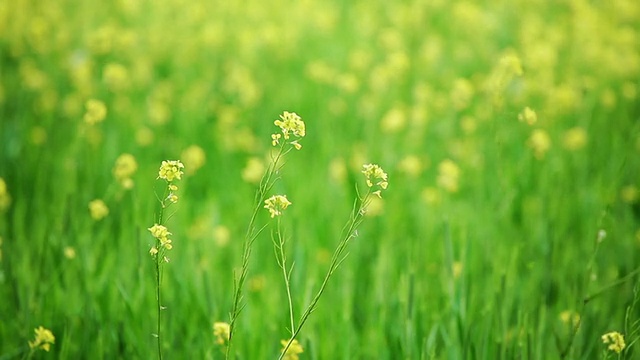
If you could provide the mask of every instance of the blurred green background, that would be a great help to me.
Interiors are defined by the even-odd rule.
[[[38,325],[52,330],[57,342],[42,358],[154,359],[155,305],[153,263],[147,251],[154,241],[146,229],[153,225],[156,193],[163,190],[156,173],[162,160],[182,160],[186,167],[175,213],[168,222],[175,244],[164,272],[163,349],[168,359],[223,358],[212,331],[213,321],[227,321],[231,309],[233,269],[240,266],[242,244],[257,184],[269,158],[274,122],[283,111],[297,112],[307,124],[302,150],[290,153],[273,193],[286,193],[293,204],[282,219],[287,232],[290,258],[295,264],[292,279],[295,312],[299,315],[319,286],[359,187],[363,190],[362,164],[374,162],[389,172],[389,189],[372,206],[355,242],[299,338],[304,350],[301,359],[546,359],[550,358],[593,359],[607,349],[599,337],[607,331],[621,331],[630,345],[636,338],[640,311],[633,304],[640,245],[640,101],[640,3],[634,0],[488,1],[226,1],[128,0],[99,2],[0,0],[0,176],[6,186],[0,186],[0,358],[21,358]],[[287,333],[286,295],[267,230],[255,244],[247,286],[246,307],[238,323],[235,348],[242,359],[276,358]],[[103,122],[86,122],[88,100],[100,100],[108,110]],[[90,213],[89,203],[101,199],[108,211],[105,217]],[[584,307],[582,299],[623,278],[628,280],[599,294]],[[638,354],[633,344],[621,355],[628,359]],[[270,221],[266,210],[258,220],[261,225]]]

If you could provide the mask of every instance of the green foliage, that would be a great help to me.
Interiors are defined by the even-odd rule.
[[[157,352],[154,260],[148,254],[155,241],[147,229],[154,224],[159,163],[179,159],[185,164],[178,202],[164,214],[173,240],[162,282],[162,351],[166,358],[222,359],[225,353],[213,334],[213,322],[228,321],[234,299],[234,272],[241,266],[244,240],[259,180],[268,162],[275,119],[285,110],[299,113],[307,127],[302,149],[286,157],[286,167],[272,191],[292,200],[281,225],[286,236],[293,314],[302,314],[320,287],[356,197],[365,187],[361,164],[376,162],[389,173],[389,187],[381,200],[373,201],[356,238],[298,337],[304,349],[301,359],[440,359],[547,358],[592,359],[603,354],[602,334],[616,331],[624,334],[627,346],[620,358],[637,357],[639,307],[637,292],[640,237],[640,101],[640,4],[633,0],[601,1],[333,1],[99,1],[0,1],[0,177],[7,187],[0,187],[0,359],[22,357],[39,325],[56,335],[50,351],[33,354],[45,358],[149,359]],[[277,358],[291,327],[286,290],[268,231],[255,240],[232,348],[241,359]],[[132,172],[115,171],[117,158],[130,153],[137,164]],[[88,205],[98,198],[109,208],[106,217],[94,220]],[[271,220],[266,209],[255,220],[258,229]]]

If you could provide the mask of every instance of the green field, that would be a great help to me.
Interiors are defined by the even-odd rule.
[[[304,352],[287,359],[640,359],[640,171],[640,2],[635,0],[339,1],[203,1],[151,0],[73,1],[0,0],[0,359],[158,359],[156,262],[149,249],[158,245],[151,233],[167,183],[157,177],[162,160],[180,160],[185,167],[176,192],[179,201],[163,210],[174,248],[162,250],[171,261],[162,265],[160,350],[163,359],[277,359],[291,334],[289,298],[272,239],[279,228],[288,262],[294,327],[320,288],[340,241],[350,237],[343,258],[297,338]],[[281,131],[274,123],[285,111],[298,113],[306,125],[306,135],[298,140],[303,148],[285,153],[271,187],[256,200],[256,193],[277,149],[270,135]],[[234,304],[234,280],[241,271],[244,244],[254,209],[258,210],[250,235],[265,227],[252,244],[240,306],[244,306],[233,327],[232,345],[214,335],[214,322],[229,322]],[[388,188],[370,202],[357,230],[343,232],[358,196],[364,197],[368,189],[361,166],[376,163],[388,174]],[[284,193],[292,205],[273,220],[262,206],[265,197]],[[29,348],[40,325],[56,336],[48,351]],[[627,345],[618,353],[600,338],[610,332],[621,332]]]

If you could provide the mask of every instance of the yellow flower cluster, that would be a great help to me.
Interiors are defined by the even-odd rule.
[[[380,189],[372,192],[379,197],[381,197],[381,190],[386,190],[388,186],[388,176],[379,165],[373,164],[364,164],[362,172],[366,178],[366,182],[368,187],[379,186]]]
[[[213,325],[213,333],[216,338],[216,344],[220,345],[224,345],[229,339],[230,335],[230,326],[228,323],[224,322],[215,322]]]
[[[172,241],[167,237],[172,234],[165,226],[157,224],[153,224],[155,225],[148,229],[154,238],[156,238],[159,242],[161,247],[163,247],[167,250],[172,250]],[[154,246],[150,251],[150,255],[156,255],[159,250]]]
[[[135,174],[138,166],[134,156],[130,154],[126,153],[119,156],[116,160],[113,172],[115,179],[126,189],[130,189],[133,187],[134,183],[131,177]]]
[[[284,350],[287,345],[290,342],[287,340],[281,340],[281,343],[283,347],[284,356],[283,359],[288,360],[298,360],[299,358],[299,354],[304,352],[303,348],[302,347],[297,340],[294,339],[288,349],[287,349],[285,353]]]
[[[524,122],[531,126],[532,125],[534,125],[537,121],[537,116],[536,112],[529,107],[525,107],[525,108],[518,116],[518,120],[522,122]]]
[[[287,199],[286,195],[275,195],[265,200],[265,204],[264,208],[268,209],[272,218],[273,218],[282,214],[282,212],[292,203]]]
[[[608,349],[615,352],[619,354],[626,346],[624,336],[618,332],[611,332],[604,334],[601,338],[604,344],[609,344]]]
[[[180,160],[167,160],[162,162],[159,172],[158,178],[166,180],[167,182],[171,182],[176,179],[180,181],[183,174],[183,170],[184,166]]]
[[[107,114],[107,109],[105,105],[101,100],[91,99],[86,102],[85,106],[86,108],[86,112],[84,116],[84,120],[87,124],[92,125],[96,124],[103,121]]]
[[[437,182],[440,187],[444,189],[448,192],[453,193],[457,192],[459,188],[459,180],[461,171],[458,165],[450,159],[446,159],[441,162],[438,167],[438,173]]]
[[[11,198],[8,192],[6,183],[5,182],[3,178],[0,178],[0,212],[5,211],[9,206],[11,202]]]
[[[50,349],[51,344],[55,344],[55,337],[51,331],[41,326],[35,329],[34,328],[35,334],[35,338],[33,341],[29,341],[29,347],[32,349],[41,349],[48,352]]]
[[[303,138],[306,134],[305,123],[296,113],[292,113],[284,111],[279,120],[275,120],[274,123],[276,126],[280,127],[282,134],[272,134],[272,145],[275,146],[279,144],[281,138],[284,138],[285,140],[289,140],[292,134],[297,138]],[[297,150],[301,149],[302,145],[298,143],[297,139],[291,142],[291,143]]]
[[[102,219],[106,217],[109,213],[109,210],[107,206],[104,202],[104,201],[100,199],[97,199],[90,202],[89,203],[89,208],[90,214],[93,219],[97,221]]]

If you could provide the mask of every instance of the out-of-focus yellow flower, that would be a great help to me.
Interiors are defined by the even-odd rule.
[[[401,130],[405,127],[407,121],[405,112],[402,108],[398,107],[394,107],[387,112],[384,116],[381,121],[381,127],[383,132],[388,133],[395,133]]]
[[[580,150],[586,146],[588,138],[587,133],[585,129],[581,127],[575,127],[566,131],[563,138],[563,144],[566,149],[572,151]]]
[[[219,345],[223,345],[227,343],[229,339],[230,335],[230,326],[228,323],[224,322],[215,322],[213,325],[213,333],[216,338],[215,343]]]
[[[231,235],[230,231],[227,226],[221,225],[217,225],[213,230],[213,234],[214,240],[217,246],[222,247],[226,246],[229,242]]]
[[[462,78],[455,80],[450,95],[451,100],[453,107],[457,110],[462,110],[467,108],[470,104],[474,94],[474,89],[473,85],[469,80]]]
[[[456,163],[449,159],[444,159],[438,166],[438,171],[437,184],[442,188],[448,192],[453,193],[457,192],[459,188],[460,169]]]
[[[35,332],[35,338],[33,341],[29,341],[29,347],[36,350],[41,349],[48,352],[50,350],[50,346],[55,343],[55,337],[51,331],[40,326],[34,330]]]
[[[439,204],[440,200],[440,194],[437,188],[433,187],[427,187],[421,192],[421,196],[423,200],[424,201],[429,205],[435,205]]]
[[[265,169],[265,165],[263,160],[256,157],[252,157],[247,160],[247,163],[242,171],[241,176],[244,181],[248,183],[255,184],[259,183],[264,173]]]
[[[287,199],[286,195],[275,195],[265,200],[264,208],[268,209],[272,218],[273,218],[282,214],[282,212],[292,203]]]
[[[379,197],[372,197],[367,205],[366,209],[365,210],[365,216],[370,217],[374,217],[381,216],[384,212],[384,200]]]
[[[154,134],[152,130],[146,127],[141,127],[139,128],[138,128],[135,134],[136,143],[141,146],[150,146],[154,139]]]
[[[580,316],[577,312],[569,310],[564,310],[566,311],[562,311],[559,315],[561,322],[567,325],[573,326],[577,326],[579,324],[580,320]]]
[[[92,200],[89,204],[89,208],[90,214],[93,219],[97,221],[102,219],[106,217],[109,213],[109,210],[104,201],[100,199]]]
[[[7,187],[6,183],[3,178],[0,178],[0,212],[4,211],[8,209],[11,203],[11,197],[7,189]]]
[[[542,159],[551,146],[551,140],[547,132],[541,129],[535,129],[532,133],[528,141],[528,145],[534,152],[534,156],[538,159]]]
[[[129,74],[126,67],[120,64],[114,63],[108,63],[105,67],[103,71],[103,79],[107,86],[111,91],[117,92],[123,90],[127,88],[129,84]]]
[[[329,167],[329,175],[332,180],[336,182],[341,183],[346,180],[347,172],[347,166],[345,160],[342,158],[335,158],[330,162]]]
[[[116,160],[113,172],[115,178],[125,189],[129,189],[133,187],[133,181],[131,178],[136,171],[138,166],[134,156],[130,154],[126,153],[119,156]]]
[[[524,122],[531,126],[532,125],[534,125],[537,121],[537,116],[536,112],[529,107],[525,107],[525,109],[519,114],[518,115],[518,120],[522,122]]]
[[[102,101],[94,99],[89,99],[85,105],[86,111],[84,115],[84,120],[86,124],[93,125],[102,122],[106,118],[107,110],[106,105]]]
[[[628,185],[623,187],[620,193],[621,197],[621,198],[625,203],[632,204],[636,202],[637,202],[640,197],[640,192],[636,186],[632,185]]]
[[[76,252],[74,248],[70,246],[66,246],[63,251],[65,258],[69,259],[70,260],[75,259],[76,255]]]
[[[284,356],[283,359],[286,360],[298,360],[299,358],[299,354],[304,352],[303,348],[302,347],[297,340],[294,339],[289,347],[285,353],[285,348],[289,342],[288,340],[281,340],[281,343],[283,347],[282,352],[284,352]]]
[[[413,177],[419,176],[423,169],[423,164],[419,157],[414,155],[410,155],[403,158],[398,164],[398,168],[401,172]]]
[[[187,175],[193,174],[205,164],[206,160],[206,156],[204,150],[200,147],[196,145],[192,145],[187,148],[181,153],[181,158],[184,163]]]
[[[617,353],[621,353],[626,346],[624,336],[618,332],[611,332],[604,334],[601,338],[604,344],[609,344],[608,349]]]
[[[183,170],[184,166],[180,160],[167,160],[162,162],[159,172],[158,178],[166,180],[167,182],[171,182],[176,179],[180,181],[183,174]]]

